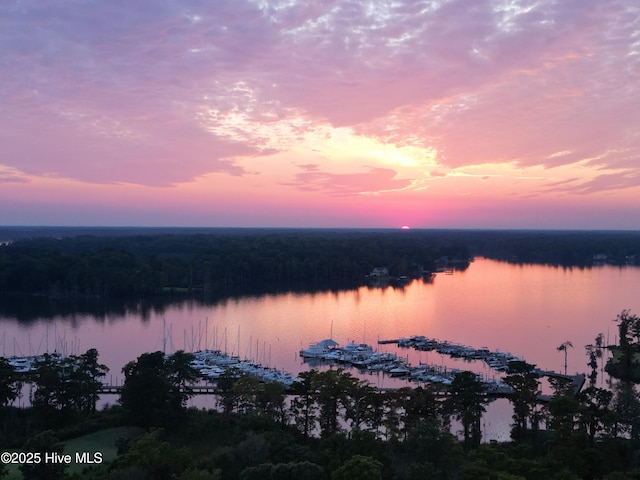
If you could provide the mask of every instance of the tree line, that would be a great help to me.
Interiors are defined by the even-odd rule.
[[[41,237],[22,240],[0,247],[0,292],[23,293],[69,297],[77,296],[136,297],[170,294],[215,294],[219,295],[266,290],[330,288],[362,286],[373,267],[385,266],[393,276],[418,276],[425,270],[433,270],[436,261],[442,257],[469,260],[469,251],[461,245],[430,242],[419,236],[409,235],[344,232],[310,233],[303,232],[260,234],[159,235],[120,237],[94,237],[82,236],[54,239]]]
[[[365,284],[367,275],[376,267],[387,267],[391,276],[416,277],[449,261],[464,267],[472,256],[483,256],[503,261],[589,267],[595,263],[640,265],[640,232],[480,231],[451,231],[441,230],[398,231],[336,230],[249,230],[218,231],[214,229],[205,233],[163,233],[118,235],[103,233],[99,235],[76,234],[52,239],[38,229],[38,236],[20,239],[0,246],[0,292],[37,294],[52,297],[81,297],[136,298],[164,295],[217,296],[287,290],[308,290],[332,288],[352,288]]]

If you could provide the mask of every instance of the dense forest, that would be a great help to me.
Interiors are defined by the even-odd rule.
[[[353,288],[366,283],[368,274],[376,267],[387,267],[391,279],[416,277],[440,268],[465,268],[475,255],[504,261],[586,267],[596,264],[638,264],[640,260],[640,234],[636,232],[598,232],[394,230],[207,230],[103,229],[99,230],[55,229],[0,230],[0,292],[34,294],[52,297],[85,297],[136,298],[165,295],[184,295],[206,297],[273,291]]]

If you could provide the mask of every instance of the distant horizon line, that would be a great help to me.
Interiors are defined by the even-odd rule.
[[[92,229],[113,230],[121,230],[125,229],[134,230],[318,230],[367,231],[402,231],[406,232],[417,231],[500,231],[523,232],[640,232],[640,229],[626,228],[601,228],[595,227],[591,228],[519,227],[408,227],[404,226],[394,227],[351,227],[337,226],[331,227],[319,226],[179,226],[171,225],[155,226],[123,225],[0,225],[0,229],[13,230],[23,229],[27,230],[46,229],[66,229],[88,230]]]

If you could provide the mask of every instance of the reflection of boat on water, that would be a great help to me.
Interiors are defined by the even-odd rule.
[[[331,339],[326,339],[315,343],[310,344],[308,348],[300,351],[300,355],[304,358],[324,358],[335,349],[338,345],[338,343]]]

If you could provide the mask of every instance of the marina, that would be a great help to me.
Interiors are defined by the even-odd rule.
[[[47,353],[39,355],[25,356],[13,356],[6,359],[7,363],[12,367],[15,373],[20,374],[27,374],[36,372],[40,365],[47,364],[62,365],[68,357],[57,352],[52,353]]]
[[[408,381],[426,384],[438,384],[447,386],[451,384],[455,376],[461,369],[432,364],[423,364],[413,365],[404,358],[395,353],[375,351],[372,346],[362,343],[349,342],[342,347],[332,339],[326,339],[309,345],[308,349],[303,349],[299,353],[305,362],[311,366],[316,366],[320,364],[339,365],[346,368],[354,368],[363,373],[381,372],[389,377],[400,378]],[[426,349],[427,343],[430,349],[437,350],[443,354],[477,360],[482,359],[486,360],[499,359],[500,364],[496,371],[503,372],[507,370],[509,362],[521,359],[512,355],[499,355],[499,352],[491,352],[487,349],[483,349],[486,354],[470,356],[471,348],[458,345],[454,346],[446,342],[430,341],[423,336],[416,336],[409,339],[389,340],[382,340],[377,343],[381,345],[396,344],[401,347],[407,348]],[[482,382],[486,391],[499,391],[510,392],[510,387],[498,380],[487,378],[477,373],[478,380]]]
[[[308,349],[301,350],[300,355],[305,362],[310,362],[310,367],[317,366],[319,362],[334,365],[339,365],[343,368],[354,368],[361,372],[373,373],[378,371],[387,376],[421,384],[436,384],[446,387],[450,385],[459,369],[451,369],[437,365],[420,364],[416,366],[394,353],[375,351],[372,346],[361,343],[350,342],[341,347],[333,339],[326,339],[310,345]],[[238,378],[244,376],[250,376],[262,382],[277,382],[290,389],[299,378],[293,374],[271,367],[267,367],[247,359],[242,360],[237,356],[224,353],[219,350],[200,350],[193,353],[191,364],[205,384],[200,384],[194,391],[200,394],[214,393],[216,388],[209,388],[222,377]],[[48,361],[61,365],[65,359],[72,358],[56,353],[36,356],[8,358],[8,362],[15,372],[25,374],[36,373],[41,363]],[[487,392],[502,393],[508,394],[511,390],[509,386],[500,381],[484,379],[481,375],[477,375]],[[411,346],[418,347],[424,343],[426,337],[412,337],[408,341],[401,340],[395,341],[405,347]],[[105,384],[101,390],[105,393],[119,392],[120,386]],[[454,350],[446,349],[447,354],[454,355],[459,353],[459,349]]]
[[[419,386],[457,370],[469,370],[482,376],[485,382],[500,382],[505,375],[499,363],[489,364],[487,359],[471,358],[480,354],[510,352],[545,372],[564,372],[565,354],[569,377],[589,371],[584,346],[593,343],[597,334],[604,333],[605,344],[615,343],[613,320],[623,307],[640,313],[640,298],[637,294],[640,272],[639,268],[603,266],[591,269],[565,269],[548,266],[514,265],[476,258],[467,271],[438,276],[430,284],[417,279],[403,288],[362,288],[351,291],[325,291],[310,293],[287,293],[227,299],[213,304],[186,302],[171,304],[135,304],[130,307],[101,305],[98,309],[68,313],[52,308],[53,301],[33,297],[21,310],[5,301],[0,334],[0,352],[6,357],[38,356],[48,347],[53,351],[76,355],[94,347],[99,353],[99,362],[109,368],[104,385],[120,386],[124,383],[123,367],[145,352],[164,351],[169,354],[178,350],[228,353],[230,363],[245,360],[263,367],[289,373],[293,378],[310,369],[348,368],[351,373],[378,389]],[[353,362],[355,366],[301,355],[311,345],[330,338],[342,344],[369,345],[374,353],[397,358],[414,370],[413,377],[399,366],[393,376],[383,371],[384,362]],[[487,439],[508,439],[511,414],[508,402],[496,401],[487,414]],[[198,395],[189,403],[200,408],[210,408],[213,404],[205,394]],[[450,354],[427,349],[436,344],[420,343],[421,335],[430,340],[437,339],[441,352],[450,349]],[[215,379],[202,376],[201,383],[215,388]],[[564,353],[556,350],[567,340],[574,344]],[[606,372],[598,377],[598,386],[607,387]],[[218,367],[203,370],[210,377],[215,377]],[[567,302],[568,293],[582,302]],[[460,346],[473,346],[475,353]]]
[[[194,352],[194,359],[191,363],[191,366],[198,371],[199,375],[205,380],[212,382],[217,381],[220,377],[225,375],[236,378],[247,375],[264,382],[275,382],[283,384],[286,387],[291,387],[297,378],[290,373],[274,368],[261,365],[249,360],[241,360],[236,356],[227,355],[218,350],[206,350]]]
[[[353,368],[362,373],[379,373],[421,385],[436,385],[434,392],[438,396],[446,396],[450,386],[460,369],[426,364],[413,365],[395,353],[375,351],[369,344],[349,342],[342,347],[334,339],[326,339],[312,344],[298,353],[311,369],[321,364],[349,369]],[[228,354],[218,350],[200,350],[192,353],[191,367],[198,372],[201,382],[188,386],[191,395],[215,395],[220,393],[216,383],[222,377],[235,378],[249,376],[261,382],[275,382],[283,385],[288,392],[292,393],[292,387],[299,378],[293,374],[271,367],[267,367],[247,359],[242,360],[237,356]],[[508,372],[510,362],[523,362],[522,358],[503,352],[491,351],[485,347],[476,348],[416,335],[395,340],[379,340],[378,345],[397,345],[402,348],[411,348],[421,351],[436,351],[441,354],[473,361],[484,361],[498,372]],[[6,358],[8,364],[18,374],[36,374],[42,365],[62,365],[71,360],[72,366],[78,358],[55,353],[30,356]],[[481,382],[486,396],[497,398],[508,398],[514,390],[501,380],[491,379],[476,373],[476,378]],[[579,392],[585,381],[585,374],[570,376],[551,371],[543,371],[536,368],[533,372],[540,377],[549,376],[565,378],[571,381],[574,394]],[[103,383],[99,390],[100,394],[120,394],[123,385]],[[549,401],[549,396],[541,395],[538,400],[544,402]],[[397,389],[388,387],[377,390],[392,390]]]
[[[456,358],[461,358],[470,361],[477,360],[481,360],[485,362],[494,370],[498,372],[504,372],[508,371],[510,362],[524,362],[523,358],[510,353],[498,350],[492,351],[485,347],[476,348],[447,341],[442,341],[425,337],[421,335],[417,335],[407,338],[403,338],[396,340],[383,340],[381,344],[387,344],[394,343],[403,348],[411,348],[421,351],[433,351]]]

